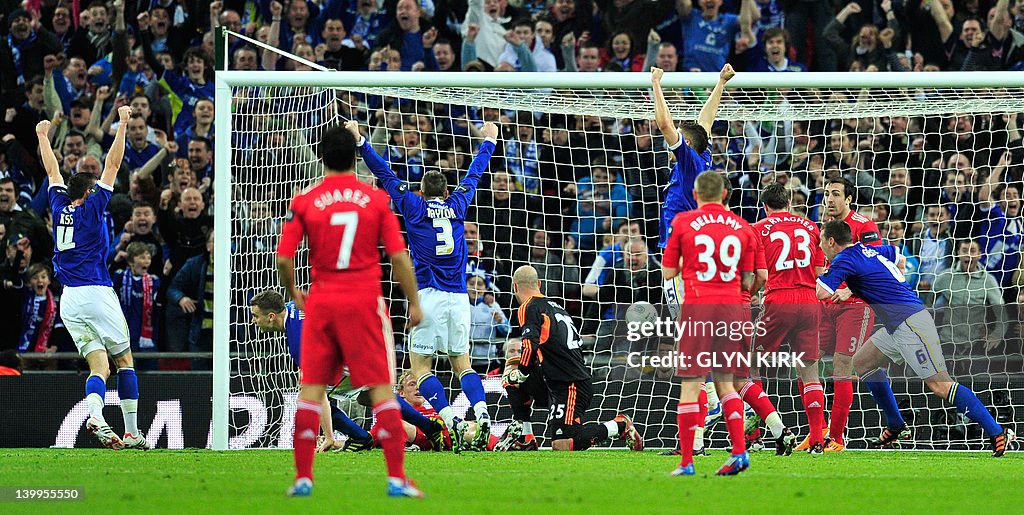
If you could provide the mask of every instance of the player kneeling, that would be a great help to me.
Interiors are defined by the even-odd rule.
[[[552,450],[584,450],[601,441],[615,437],[623,438],[631,450],[639,451],[643,450],[643,439],[627,415],[619,414],[614,420],[603,423],[582,423],[582,418],[589,407],[592,394],[591,375],[585,364],[575,328],[570,317],[561,306],[541,294],[537,270],[527,265],[518,268],[513,275],[513,286],[516,297],[521,305],[518,312],[520,326],[522,330],[522,349],[519,355],[508,359],[502,379],[510,400],[515,419],[496,446],[495,450],[507,450],[517,443],[529,423],[533,404],[547,404],[549,408],[548,436],[552,441]]]

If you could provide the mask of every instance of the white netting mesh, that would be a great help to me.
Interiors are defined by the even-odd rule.
[[[653,106],[647,89],[524,90],[448,88],[387,88],[357,89],[234,87],[231,136],[233,196],[232,343],[243,357],[232,362],[232,403],[261,401],[271,413],[262,428],[239,416],[232,419],[233,446],[289,446],[297,375],[281,338],[258,334],[248,322],[247,298],[259,290],[278,287],[273,258],[277,233],[292,193],[316,179],[318,167],[312,149],[325,127],[353,118],[370,131],[370,140],[400,176],[415,184],[425,170],[442,169],[452,183],[462,177],[475,150],[474,130],[486,119],[502,123],[501,142],[468,217],[479,226],[479,241],[469,245],[482,254],[471,260],[471,272],[485,277],[509,319],[516,323],[509,276],[517,264],[537,266],[550,296],[561,297],[587,338],[586,357],[593,367],[595,396],[588,420],[606,420],[623,410],[634,415],[652,447],[675,446],[677,384],[659,371],[626,367],[625,355],[631,351],[656,352],[657,343],[632,343],[615,333],[627,305],[640,299],[658,303],[662,298],[657,249],[659,206],[672,162],[653,121]],[[1024,97],[1018,89],[914,89],[728,90],[710,143],[716,168],[726,172],[734,185],[731,207],[752,222],[763,215],[756,202],[761,186],[782,180],[798,191],[797,208],[818,221],[822,180],[833,175],[844,175],[857,185],[859,210],[880,220],[883,238],[902,242],[919,269],[911,278],[929,303],[935,302],[946,358],[954,377],[972,387],[1003,423],[1012,423],[1024,405],[1020,324],[1016,280],[1023,226],[1019,196],[1024,160],[1016,113],[1024,111]],[[916,433],[915,446],[940,449],[980,448],[979,427],[967,424],[898,367],[893,367],[894,391]],[[951,232],[956,238],[980,237],[983,266],[988,266],[997,286],[953,274],[949,280],[938,278],[956,263],[954,238],[933,240],[927,230],[927,206],[956,207]],[[620,252],[604,253],[605,270],[592,268],[613,233],[634,223],[649,245],[651,274],[627,272]],[[806,421],[791,374],[768,371],[766,384],[786,422],[806,435]],[[863,387],[858,387],[848,431],[851,442],[877,435],[880,414]],[[493,339],[474,344],[474,365],[482,374],[499,367],[503,337],[483,323],[473,328]],[[669,90],[667,98],[676,120],[695,119],[706,95],[706,90]],[[511,416],[495,379],[485,381],[493,417],[505,421]],[[403,307],[396,285],[386,284],[400,347],[404,350]],[[590,296],[588,285],[617,281],[612,295]],[[950,286],[941,296],[920,281]],[[299,255],[300,281],[309,280],[303,256]],[[994,324],[996,308],[1004,310],[1006,326]],[[983,306],[987,301],[1005,300],[1005,306]],[[965,302],[975,307],[942,307]]]

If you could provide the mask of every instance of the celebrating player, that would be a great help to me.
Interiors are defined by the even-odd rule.
[[[816,455],[824,451],[822,430],[824,426],[824,393],[817,373],[818,331],[808,332],[806,328],[817,328],[820,323],[819,303],[814,295],[816,278],[823,270],[824,256],[820,249],[820,239],[818,227],[811,220],[789,213],[792,196],[791,190],[776,182],[764,188],[760,199],[768,216],[753,225],[755,236],[760,239],[769,268],[761,315],[759,319],[763,324],[764,335],[755,335],[753,345],[755,350],[761,352],[776,352],[784,341],[789,341],[791,351],[804,353],[805,366],[797,368],[797,373],[802,382],[802,398],[810,427],[810,451]]]
[[[272,290],[266,290],[253,296],[249,303],[254,325],[262,330],[272,332],[283,332],[286,337],[288,352],[296,364],[300,364],[301,350],[301,337],[305,313],[297,308],[293,301],[285,302],[280,294]],[[329,394],[325,392],[322,402],[321,425],[326,438],[318,449],[320,452],[339,447],[333,439],[333,424],[337,424],[340,431],[348,437],[341,449],[346,452],[356,452],[371,449],[374,443],[371,435],[330,401],[329,397],[343,398],[355,394],[357,389],[352,388],[346,371],[341,382],[331,388]],[[395,396],[400,405],[403,420],[420,430],[440,447],[444,430],[443,422],[430,420],[422,415],[400,396]]]
[[[406,477],[404,469],[404,435],[399,406],[393,391],[395,369],[392,326],[382,292],[379,244],[383,244],[396,279],[408,300],[409,325],[416,326],[422,317],[414,272],[399,229],[397,218],[390,210],[386,196],[358,180],[355,174],[355,139],[351,132],[340,126],[334,126],[324,133],[318,150],[325,169],[325,177],[317,184],[296,195],[283,229],[277,255],[278,276],[295,303],[295,307],[306,312],[302,337],[301,368],[302,376],[295,417],[294,452],[297,472],[295,482],[287,493],[292,496],[311,496],[313,459],[326,384],[339,384],[346,363],[353,387],[366,387],[379,425],[388,476],[387,492],[389,496],[421,497],[422,493]],[[304,237],[308,237],[309,261],[312,271],[312,285],[308,296],[296,286],[294,257]]]
[[[584,361],[576,329],[568,313],[558,304],[541,294],[537,270],[527,264],[518,268],[513,275],[513,288],[520,307],[518,312],[519,324],[522,330],[522,349],[520,355],[508,360],[502,378],[515,418],[496,447],[508,449],[523,432],[523,423],[530,421],[531,401],[547,402],[549,409],[548,434],[553,450],[584,450],[601,441],[618,436],[625,440],[631,450],[639,451],[643,450],[643,439],[627,415],[619,414],[611,422],[583,424],[582,419],[590,405],[592,395],[591,374]]]
[[[424,310],[424,322],[411,333],[410,365],[421,392],[453,431],[456,453],[463,448],[485,449],[489,439],[490,423],[483,386],[478,374],[472,369],[469,348],[471,313],[465,277],[468,254],[463,232],[466,212],[474,196],[478,182],[488,165],[495,147],[498,129],[494,123],[486,122],[480,130],[485,138],[465,177],[449,196],[446,176],[440,171],[428,171],[421,180],[421,196],[409,191],[408,185],[399,179],[388,165],[359,133],[357,121],[348,121],[345,127],[357,138],[363,160],[391,197],[405,221]],[[433,374],[433,356],[437,353],[447,354],[474,411],[479,429],[473,441],[464,442],[467,423],[454,414],[441,383]]]
[[[853,400],[853,355],[866,340],[874,324],[874,314],[869,305],[856,295],[841,303],[825,302],[821,316],[819,340],[823,345],[823,351],[833,353],[834,394],[825,448],[825,452],[839,452],[845,449],[845,430]],[[856,187],[843,177],[827,180],[824,196],[825,218],[844,221],[851,227],[854,240],[869,246],[880,245],[881,241],[879,230],[875,222],[852,210],[851,204],[856,194]],[[810,434],[799,446],[796,450],[807,450],[812,443]],[[910,437],[909,431],[902,438]]]
[[[64,285],[60,306],[60,316],[78,349],[89,365],[90,374],[86,382],[86,399],[90,415],[85,427],[106,447],[117,450],[127,448],[147,450],[150,446],[137,427],[138,383],[134,368],[127,325],[106,266],[110,242],[104,218],[105,209],[113,193],[113,185],[122,161],[125,148],[125,133],[132,110],[129,105],[117,108],[120,123],[99,180],[87,173],[73,174],[66,187],[49,141],[50,121],[40,121],[36,127],[40,153],[49,181],[49,200],[54,226],[55,253],[53,259],[56,278]],[[102,412],[105,403],[106,381],[110,374],[108,353],[116,365],[118,378],[117,384],[125,427],[124,439],[119,438],[105,421]]]
[[[854,240],[850,225],[839,219],[824,224],[821,235],[821,247],[831,264],[817,282],[817,299],[840,303],[853,295],[861,297],[871,305],[884,326],[874,333],[853,356],[853,364],[885,415],[886,425],[881,434],[871,445],[876,448],[889,446],[910,430],[900,412],[883,367],[890,362],[907,364],[934,394],[952,404],[963,415],[981,425],[990,442],[994,458],[1003,456],[1014,435],[1010,429],[1004,430],[970,389],[952,380],[948,374],[934,322],[921,300],[904,281],[905,258],[897,247],[887,245],[869,246]]]
[[[683,303],[691,329],[680,337],[679,353],[691,357],[676,373],[683,378],[677,415],[679,428],[681,463],[672,475],[695,475],[692,453],[695,428],[703,424],[698,403],[701,380],[711,371],[718,390],[732,448],[732,455],[718,471],[717,475],[735,475],[749,467],[749,459],[745,449],[743,403],[735,389],[734,378],[745,376],[749,370],[734,358],[747,350],[742,331],[730,335],[707,329],[707,325],[738,327],[750,323],[748,301],[744,300],[741,290],[751,291],[754,285],[754,250],[756,243],[752,230],[744,220],[729,211],[722,203],[725,197],[724,177],[713,171],[701,172],[694,183],[698,209],[676,215],[667,245],[662,266],[666,279],[682,274],[685,289]],[[716,362],[709,362],[708,356],[713,356]]]

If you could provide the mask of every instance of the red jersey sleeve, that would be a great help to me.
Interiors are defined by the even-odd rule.
[[[662,262],[665,267],[681,270],[681,232],[680,221],[681,217],[677,215],[672,222],[670,230],[670,235],[666,244]]]
[[[305,235],[305,228],[302,221],[301,202],[301,197],[296,196],[292,201],[282,232],[277,251],[277,256],[293,259]]]
[[[826,267],[826,259],[820,245],[820,233],[817,229],[812,232],[812,267]]]
[[[747,225],[746,229],[742,232],[744,240],[741,245],[740,260],[737,269],[740,272],[754,272],[757,259],[757,255],[759,251],[759,244],[755,242],[754,234],[751,228]],[[763,263],[764,259],[762,254],[761,261]]]
[[[382,212],[380,239],[385,249],[386,255],[390,256],[406,250],[405,242],[401,234],[397,217],[388,207],[388,202],[380,202]]]
[[[870,246],[878,246],[882,245],[882,240],[880,236],[880,231],[875,221],[868,219],[861,227],[861,232],[858,239],[864,244]]]
[[[762,239],[758,237],[753,227],[750,227],[750,241],[755,252],[753,265],[755,270],[767,270],[767,266],[765,250]]]

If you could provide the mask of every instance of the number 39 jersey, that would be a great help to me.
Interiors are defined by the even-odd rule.
[[[396,216],[390,211],[388,198],[385,194],[358,180],[354,173],[327,177],[319,183],[296,195],[291,204],[278,248],[278,256],[293,258],[304,237],[308,238],[309,262],[312,269],[312,281],[315,288],[331,288],[379,296],[381,292],[381,274],[379,245],[383,245],[386,253],[392,255],[405,249]]]
[[[741,272],[754,272],[754,261],[757,244],[749,224],[720,204],[706,204],[697,209],[677,215],[673,221],[672,231],[664,255],[664,266],[680,269],[684,287],[683,303],[701,303],[705,297],[719,302],[725,299],[734,299],[738,304],[744,300],[741,291]]]
[[[814,291],[817,275],[814,267],[824,267],[825,258],[820,246],[820,231],[814,223],[803,217],[786,212],[775,212],[751,226],[764,249],[768,273],[768,277],[765,291],[767,295],[780,290],[806,288]]]
[[[535,295],[522,304],[518,311],[518,319],[522,334],[522,352],[520,358],[520,367],[528,373],[540,363],[545,379],[550,381],[569,382],[591,380],[591,374],[585,363],[580,347],[580,339],[572,320],[566,311],[559,305],[543,295]]]
[[[51,185],[48,192],[54,231],[55,251],[53,259],[55,276],[64,286],[72,287],[87,286],[113,286],[106,264],[106,258],[109,248],[109,235],[104,219],[104,213],[112,195],[112,187],[97,181],[97,186],[81,206],[72,206],[65,185]]]

